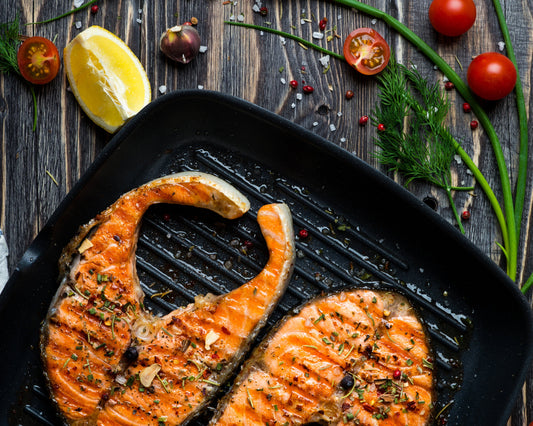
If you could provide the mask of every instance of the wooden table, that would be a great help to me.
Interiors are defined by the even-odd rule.
[[[383,22],[328,0],[262,0],[268,11],[266,17],[252,10],[253,1],[208,0],[172,2],[135,0],[122,2],[100,0],[95,14],[88,8],[48,24],[22,27],[22,33],[53,38],[60,51],[79,32],[92,25],[99,25],[115,33],[127,43],[145,66],[151,84],[153,99],[164,96],[159,87],[166,86],[167,91],[202,87],[243,98],[287,118],[336,144],[386,173],[374,157],[376,127],[358,125],[359,116],[370,114],[378,101],[376,78],[361,76],[342,61],[332,58],[327,73],[319,60],[324,55],[290,40],[283,44],[278,36],[224,24],[225,20],[233,19],[290,31],[310,41],[322,17],[328,17],[327,30],[336,27],[337,36],[331,41],[315,41],[331,50],[341,53],[344,39],[352,29],[371,26],[385,37],[400,62],[416,64],[424,78],[444,84],[443,74],[408,42]],[[36,88],[38,117],[37,128],[32,130],[32,97],[28,86],[15,75],[1,75],[0,82],[1,149],[0,176],[2,186],[0,226],[6,235],[10,251],[9,264],[12,271],[26,249],[61,201],[112,137],[92,123],[81,110],[69,89],[65,74],[63,69],[51,84]],[[477,19],[473,28],[464,35],[453,39],[437,35],[426,16],[430,0],[396,1],[377,0],[368,3],[391,14],[425,40],[464,80],[471,57],[486,51],[499,51],[502,37],[493,6],[489,0],[477,0]],[[495,160],[487,136],[481,127],[472,131],[469,123],[475,117],[462,111],[462,98],[453,90],[448,93],[451,104],[449,123],[453,133],[482,170],[498,196],[501,192]],[[505,265],[496,242],[501,240],[499,228],[486,198],[478,188],[472,193],[454,193],[455,201],[460,211],[469,210],[472,219],[464,223],[467,237],[496,262]],[[525,92],[526,105],[530,105],[532,21],[533,3],[503,0],[502,5],[509,27]],[[185,66],[172,64],[159,52],[158,41],[163,29],[193,18],[199,19],[197,27],[207,51]],[[513,187],[517,175],[518,125],[514,94],[486,108],[502,144]],[[19,10],[22,23],[41,21],[62,14],[69,2],[10,0],[0,8],[0,22],[12,21]],[[530,234],[533,200],[531,177],[527,188],[519,255],[518,282],[523,283],[533,270],[533,254]],[[508,425],[526,425],[533,420],[533,379],[530,375]],[[431,197],[437,201],[436,211],[452,223],[451,208],[444,192],[424,183],[415,183],[407,187],[419,198]],[[296,93],[301,93],[302,84],[294,91],[287,83],[293,79],[314,86],[314,92],[297,100]],[[465,168],[458,165],[453,171],[456,181],[472,182]],[[356,94],[350,101],[344,97],[349,89]],[[533,171],[533,158],[529,155],[529,173]]]

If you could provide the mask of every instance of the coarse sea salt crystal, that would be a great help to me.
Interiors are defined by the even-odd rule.
[[[202,90],[205,88],[203,87],[205,86],[201,85],[196,86],[198,87],[198,89]]]
[[[159,92],[162,94],[166,93],[167,89],[168,88],[164,85],[160,85],[162,86],[159,86]]]
[[[318,125],[319,123],[315,121],[315,122],[312,123],[313,127],[319,126]]]
[[[286,40],[285,37],[281,36],[280,39],[282,45],[285,45],[286,44]]]
[[[323,39],[324,35],[323,33],[317,32],[313,32],[312,37],[315,39]]]
[[[461,157],[457,154],[455,155],[454,156],[454,160],[455,160],[457,164],[461,164],[462,162],[462,161]]]
[[[505,43],[503,41],[499,41],[498,43],[498,47],[500,51],[503,51],[505,47]]]
[[[136,21],[139,25],[140,24],[142,23],[142,20],[139,18],[137,18]]]
[[[299,101],[301,101],[303,97],[304,96],[300,93],[296,94],[296,99]]]
[[[346,138],[344,137],[343,137],[339,140],[343,143],[346,142]]]
[[[339,111],[338,113],[337,111],[337,116],[340,117],[344,114],[343,113]]]
[[[372,25],[375,25],[377,23],[377,19],[372,19],[371,21]]]
[[[284,78],[280,78],[280,82],[284,85],[286,84],[286,79]]]
[[[327,67],[329,64],[330,60],[330,56],[328,55],[322,57],[321,58],[320,56],[319,61],[323,67]]]
[[[242,14],[239,14],[238,19],[239,22],[243,22],[244,20],[244,14],[240,13]]]
[[[333,132],[336,131],[336,126],[334,124],[330,124],[329,128],[331,129],[329,130]]]
[[[207,46],[200,46],[199,51],[199,53],[205,53],[207,50]]]
[[[296,104],[294,103],[291,104],[291,109],[295,109],[296,108]]]
[[[235,16],[233,14],[231,15],[230,15],[229,19],[230,21],[234,21],[235,20]]]
[[[74,8],[77,8],[81,6],[84,2],[84,0],[74,0],[73,4]]]
[[[81,21],[76,21],[75,23],[75,27],[76,29],[80,29],[82,26],[82,25]]]

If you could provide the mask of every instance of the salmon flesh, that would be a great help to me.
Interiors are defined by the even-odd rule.
[[[397,294],[366,290],[345,291],[316,299],[303,306],[297,314],[285,318],[254,351],[251,357],[244,365],[231,390],[221,401],[209,426],[301,425],[312,424],[326,425],[419,426],[429,424],[434,386],[432,361],[428,344],[422,325],[405,298]]]
[[[82,228],[64,250],[59,261],[60,285],[50,307],[41,331],[41,350],[45,373],[52,397],[66,423],[72,425],[185,425],[202,410],[240,362],[252,341],[283,294],[291,276],[294,260],[294,244],[291,215],[285,204],[268,204],[259,209],[257,219],[269,251],[269,259],[265,267],[255,278],[225,295],[197,297],[194,303],[161,317],[154,316],[143,308],[144,295],[136,273],[135,254],[141,218],[150,205],[157,203],[173,203],[209,209],[228,219],[240,218],[249,208],[249,202],[241,193],[220,179],[204,173],[188,172],[157,179],[127,193]]]

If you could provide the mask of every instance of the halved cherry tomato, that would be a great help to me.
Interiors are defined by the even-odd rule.
[[[367,75],[372,75],[377,73],[384,69],[388,63],[390,58],[390,47],[381,35],[373,29],[369,28],[360,28],[351,32],[345,41],[343,50],[344,56],[347,62],[361,73]]]
[[[46,84],[55,78],[58,72],[60,65],[60,59],[58,51],[55,45],[49,40],[43,37],[36,36],[27,38],[20,47],[17,54],[17,58],[18,66],[22,76],[28,81],[34,84]]]
[[[500,53],[494,52],[488,52],[476,56],[468,67],[467,76],[468,85],[473,92],[480,97],[487,100],[498,100],[503,98],[509,94],[515,86],[517,77],[516,68],[510,59]]]

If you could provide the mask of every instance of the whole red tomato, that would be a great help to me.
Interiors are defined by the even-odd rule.
[[[488,52],[480,55],[476,56],[469,66],[467,72],[467,81],[469,86],[473,93],[486,100],[498,100],[508,95],[513,89],[516,83],[517,74],[516,69],[512,61],[502,54],[495,52]]]
[[[475,21],[476,17],[476,8],[473,0],[433,0],[429,9],[429,19],[436,31],[444,35],[453,37],[461,35],[471,28]]]
[[[35,36],[26,39],[19,48],[17,55],[17,61],[20,73],[25,79],[34,84],[46,84],[55,78],[58,72],[60,65],[60,59],[58,51],[55,45],[48,39],[42,37]]]
[[[388,44],[378,32],[370,28],[360,28],[351,32],[346,39],[344,43],[343,50],[344,56],[347,62],[361,73],[367,75],[372,75],[377,73],[384,69],[388,63],[390,58],[390,48]]]

